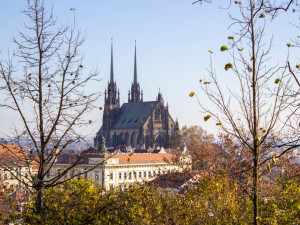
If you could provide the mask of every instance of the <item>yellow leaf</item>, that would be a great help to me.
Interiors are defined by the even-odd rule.
[[[271,173],[271,168],[269,163],[266,163],[266,167],[269,173],[270,171]]]
[[[260,136],[256,136],[255,139],[255,141],[260,141],[261,137]]]
[[[288,43],[287,46],[290,47],[291,47],[291,43]]]
[[[236,1],[233,3],[237,4],[241,4],[241,2],[240,1]]]
[[[203,77],[198,81],[201,82],[205,80],[205,78]]]
[[[240,51],[243,51],[243,47],[237,49]]]
[[[264,133],[267,131],[263,128],[260,128],[260,130]]]
[[[253,58],[252,56],[250,60],[251,60],[252,62]]]
[[[222,48],[219,50],[224,51],[228,50],[228,47],[224,45],[220,47]]]
[[[14,90],[13,88],[13,92],[14,92],[18,89],[16,87]]]
[[[188,95],[191,97],[193,97],[195,94],[196,93],[192,92]]]
[[[233,65],[231,63],[227,63],[225,66],[225,68],[226,72],[229,68],[233,68]]]
[[[222,126],[222,122],[218,122],[220,123],[216,123],[217,126]]]
[[[208,115],[204,117],[204,121],[206,122],[211,116],[212,115]]]
[[[213,53],[211,50],[208,50],[208,52]]]
[[[212,82],[204,82],[204,84],[210,84]]]
[[[235,38],[233,36],[229,36],[228,39],[231,40]]]
[[[31,72],[30,74],[29,72],[28,77],[31,76]]]
[[[265,18],[265,14],[261,13],[259,16],[259,18]]]
[[[300,64],[297,64],[296,67],[297,68],[299,69],[300,68]]]
[[[277,84],[281,81],[280,80],[278,77],[275,81],[275,84]]]
[[[276,160],[274,155],[272,158],[273,165],[274,164],[276,164]]]

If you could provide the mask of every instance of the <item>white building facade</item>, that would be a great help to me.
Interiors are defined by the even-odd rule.
[[[185,167],[189,167],[188,163],[180,166],[173,164],[172,161],[173,155],[169,153],[145,153],[143,154],[128,153],[124,154],[120,154],[104,155],[104,157],[95,157],[95,155],[89,158],[83,163],[78,164],[74,169],[65,175],[62,179],[67,179],[76,174],[88,171],[80,176],[85,178],[94,180],[98,184],[102,184],[106,189],[118,188],[122,189],[127,185],[137,182],[150,181],[158,176],[169,172],[178,171],[182,171]],[[64,163],[58,163],[60,162],[54,164],[50,172],[49,177],[55,176],[61,173],[70,164]],[[187,163],[190,161],[185,159]]]

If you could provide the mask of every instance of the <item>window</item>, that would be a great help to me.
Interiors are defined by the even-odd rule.
[[[14,178],[13,174],[10,174],[10,179],[13,179]]]
[[[149,171],[149,172],[148,176],[151,177],[152,177],[152,171]]]
[[[132,179],[132,172],[129,172],[129,179]]]
[[[128,173],[124,172],[124,179],[127,179],[127,174]]]
[[[7,174],[4,174],[4,180],[7,180],[8,179]]]
[[[47,178],[50,178],[50,170],[48,170],[47,174]],[[26,176],[27,172],[25,175],[26,179],[27,177]]]
[[[147,176],[147,171],[144,171],[144,178],[148,177]]]
[[[114,188],[113,184],[110,184],[109,187],[110,191],[111,190]]]
[[[25,173],[25,178],[28,178],[28,173]]]
[[[153,171],[153,176],[156,176],[156,171]]]
[[[110,176],[110,180],[113,180],[113,173],[110,173],[109,178]]]
[[[84,179],[87,179],[87,173],[84,174]]]
[[[97,175],[95,175],[95,181],[99,181],[99,176]]]
[[[123,173],[119,172],[119,179],[122,179],[122,174]]]
[[[143,177],[142,176],[142,172],[139,172],[139,178]]]
[[[136,171],[133,171],[134,177],[135,180],[137,178],[137,174]]]

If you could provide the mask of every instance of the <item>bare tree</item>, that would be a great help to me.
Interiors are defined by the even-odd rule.
[[[83,90],[89,82],[96,80],[97,70],[88,73],[84,72],[83,55],[80,51],[85,39],[80,29],[76,26],[74,17],[74,24],[58,27],[52,11],[47,11],[43,0],[29,0],[23,13],[28,19],[29,23],[25,24],[25,31],[19,31],[17,37],[12,38],[16,48],[7,60],[0,60],[1,94],[6,96],[1,106],[17,112],[22,122],[22,127],[14,127],[14,141],[19,142],[20,138],[27,137],[33,144],[32,148],[33,154],[25,150],[19,151],[18,155],[22,161],[22,167],[27,166],[29,175],[26,179],[16,166],[6,163],[1,165],[10,171],[19,181],[37,193],[36,204],[37,214],[42,216],[43,190],[60,183],[62,177],[76,166],[82,158],[78,157],[59,174],[50,179],[45,179],[57,158],[70,144],[82,140],[82,136],[77,131],[81,126],[92,124],[91,120],[86,119],[86,113],[94,108],[93,104],[99,98],[99,93]],[[37,165],[37,174],[32,173],[32,165]],[[50,144],[55,151],[48,152]],[[70,8],[71,13],[75,13],[75,8]],[[80,175],[80,173],[70,177]]]
[[[266,164],[268,168],[270,158],[265,158],[282,133],[284,125],[281,121],[284,114],[285,110],[291,106],[290,93],[290,82],[291,78],[288,74],[288,70],[285,64],[270,66],[270,54],[272,43],[272,39],[265,42],[264,31],[266,24],[264,20],[266,13],[272,13],[266,1],[247,0],[242,2],[237,1],[233,2],[239,7],[240,15],[235,17],[230,16],[233,22],[231,26],[237,26],[234,36],[228,36],[229,46],[223,45],[220,50],[223,52],[229,51],[231,60],[225,64],[226,73],[230,73],[229,81],[235,79],[239,85],[237,90],[231,87],[224,91],[221,86],[215,69],[211,60],[210,66],[208,70],[209,78],[207,81],[201,80],[203,91],[216,108],[214,109],[209,108],[198,100],[200,106],[205,115],[204,120],[207,121],[211,118],[215,121],[217,126],[220,126],[222,131],[236,139],[240,144],[242,151],[247,152],[242,155],[249,155],[248,160],[250,167],[246,170],[252,170],[251,184],[252,183],[251,197],[253,204],[253,224],[258,224],[259,219],[259,211],[258,207],[259,197],[259,180],[266,170],[261,165]],[[277,9],[273,6],[272,11]]]

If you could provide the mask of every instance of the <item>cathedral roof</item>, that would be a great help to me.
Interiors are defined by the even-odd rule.
[[[136,102],[124,103],[120,109],[119,113],[118,114],[116,122],[113,124],[112,129],[139,129],[141,120],[146,121],[151,114],[151,106],[155,107],[158,102],[156,101],[150,101],[148,102]]]

